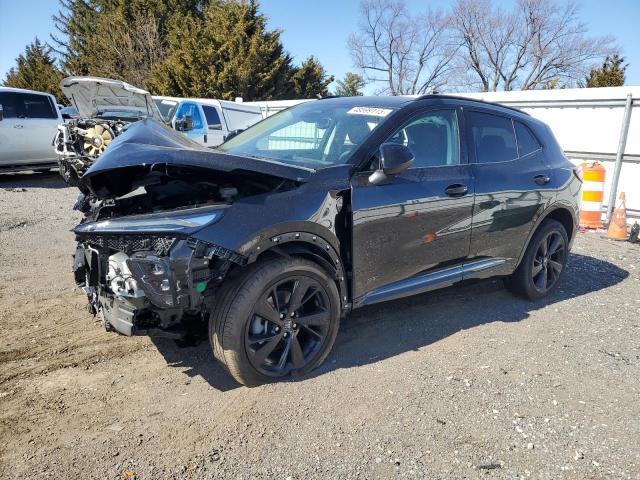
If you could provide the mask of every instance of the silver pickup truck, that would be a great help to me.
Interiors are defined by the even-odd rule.
[[[59,110],[54,96],[46,93],[14,88],[0,87],[0,171],[37,170],[44,170],[57,167],[57,157],[52,148],[52,141],[57,131],[57,125],[63,122],[63,117]]]

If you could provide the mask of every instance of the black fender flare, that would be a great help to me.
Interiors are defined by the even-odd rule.
[[[565,210],[570,214],[574,225],[573,232],[569,239],[569,246],[572,244],[576,234],[578,225],[578,217],[572,205],[566,202],[558,201],[550,205],[538,215],[529,233],[522,249],[517,259],[516,268],[519,266],[533,236],[543,221],[547,219],[552,213],[558,210]]]
[[[351,305],[344,264],[340,254],[340,242],[331,231],[319,232],[324,229],[316,224],[304,224],[298,229],[291,229],[290,225],[286,228],[281,228],[277,234],[270,231],[270,235],[261,234],[243,244],[242,254],[246,257],[248,264],[255,262],[259,256],[269,251],[281,254],[285,251],[282,247],[296,243],[308,247],[309,251],[325,269],[332,273],[338,287],[343,311],[350,310]]]

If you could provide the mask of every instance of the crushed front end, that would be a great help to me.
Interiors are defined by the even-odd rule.
[[[285,195],[300,184],[297,169],[293,171],[257,159],[234,157],[203,148],[182,135],[155,121],[149,120],[131,124],[81,178],[79,187],[82,192],[74,207],[85,215],[82,223],[73,228],[77,242],[73,266],[76,282],[87,295],[90,312],[103,316],[105,326],[127,335],[147,332],[152,328],[171,329],[187,320],[208,318],[217,289],[232,269],[244,266],[249,260],[240,248],[247,235],[252,236],[261,222],[270,225],[273,221],[264,215],[253,216],[256,206],[279,194]]]
[[[217,246],[185,236],[151,234],[141,235],[119,235],[111,233],[97,233],[79,232],[73,267],[76,283],[87,295],[89,310],[94,314],[101,313],[106,329],[113,329],[125,335],[144,334],[151,329],[171,329],[187,319],[200,319],[205,317],[209,307],[207,301],[222,281],[232,264],[241,265],[246,261],[241,256]]]

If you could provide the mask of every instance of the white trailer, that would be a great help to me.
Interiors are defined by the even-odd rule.
[[[607,170],[603,213],[607,211],[611,190],[615,175],[616,157],[620,154],[620,166],[617,192],[626,192],[627,212],[629,218],[640,218],[640,86],[624,86],[621,87],[541,90],[477,93],[463,93],[455,95],[498,103],[518,108],[543,121],[551,127],[566,155],[575,164],[596,160],[602,163]],[[627,128],[626,143],[621,141]]]

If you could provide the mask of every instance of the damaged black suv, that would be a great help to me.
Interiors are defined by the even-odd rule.
[[[148,333],[153,329],[177,331],[187,322],[208,322],[213,353],[239,383],[254,385],[309,371],[324,361],[334,343],[341,318],[354,308],[448,286],[463,280],[503,275],[510,290],[533,300],[552,292],[562,275],[576,228],[580,180],[547,126],[518,110],[462,98],[432,95],[419,98],[387,97],[332,98],[305,103],[272,116],[227,141],[216,150],[205,149],[150,118],[131,125],[84,175],[77,207],[86,217],[74,230],[78,243],[73,264],[76,280],[88,296],[90,310],[103,316],[105,326],[127,335]]]

